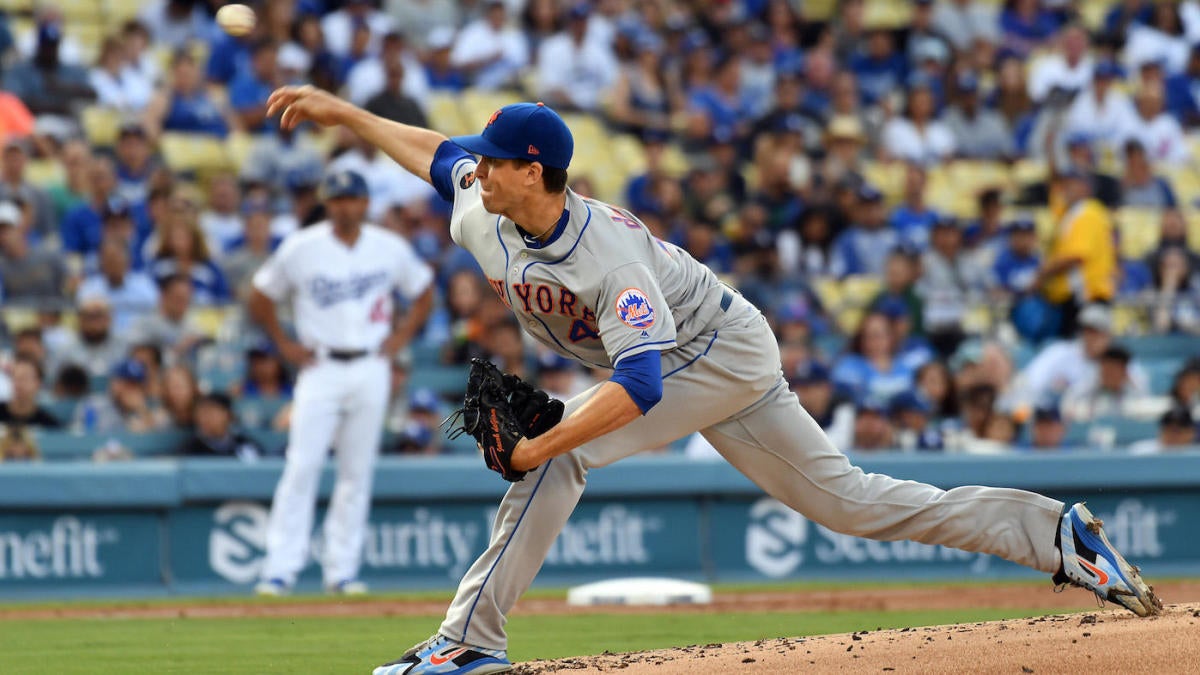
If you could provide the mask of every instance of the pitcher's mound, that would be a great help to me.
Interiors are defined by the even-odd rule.
[[[1162,616],[1142,619],[1118,610],[979,623],[890,630],[799,638],[780,638],[747,643],[717,644],[624,654],[613,654],[523,663],[514,670],[519,675],[543,675],[562,672],[619,672],[631,675],[695,675],[699,673],[740,672],[786,675],[802,671],[927,673],[931,672],[1018,673],[1108,672],[1121,673],[1195,672],[1200,666],[1200,605],[1169,605]]]

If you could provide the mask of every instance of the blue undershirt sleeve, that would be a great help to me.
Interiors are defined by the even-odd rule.
[[[616,365],[615,371],[610,381],[620,384],[627,392],[644,415],[661,400],[663,393],[661,351],[652,349],[622,358]]]
[[[432,185],[442,198],[452,203],[455,195],[453,173],[454,166],[463,159],[469,159],[473,157],[460,147],[449,141],[444,141],[436,151],[430,167],[430,176]]]

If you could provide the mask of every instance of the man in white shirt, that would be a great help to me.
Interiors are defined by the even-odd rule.
[[[153,280],[146,273],[130,270],[130,253],[127,245],[118,238],[107,238],[102,242],[99,252],[99,272],[84,279],[77,291],[75,303],[82,305],[92,298],[100,298],[112,307],[114,330],[119,333],[124,333],[138,317],[153,310],[158,301],[159,291]]]
[[[401,237],[363,221],[367,208],[367,183],[360,175],[342,170],[328,175],[322,187],[330,219],[291,234],[255,275],[248,309],[288,361],[301,369],[297,380],[285,467],[274,495],[266,540],[266,556],[256,593],[275,596],[288,592],[307,563],[319,478],[330,447],[335,448],[338,476],[324,525],[323,577],[327,592],[339,594],[363,594],[367,588],[358,578],[370,502],[374,464],[378,454],[390,383],[389,363],[426,321],[432,305],[432,272]],[[288,337],[278,319],[277,304],[291,299],[297,338]],[[397,292],[410,302],[408,316],[396,321],[394,296]]]
[[[1137,117],[1128,137],[1140,141],[1146,152],[1148,158],[1151,162],[1178,165],[1185,164],[1192,159],[1190,146],[1178,119],[1164,110],[1165,102],[1164,86],[1159,82],[1143,82],[1135,100]]]
[[[1084,134],[1095,143],[1106,146],[1111,152],[1117,152],[1124,141],[1137,125],[1137,114],[1132,102],[1124,92],[1117,89],[1114,84],[1119,75],[1119,70],[1116,64],[1109,59],[1095,64],[1094,76],[1091,86],[1078,94],[1072,102],[1067,112],[1065,126],[1068,133]]]
[[[213,178],[209,186],[209,207],[199,215],[199,224],[205,235],[209,250],[217,255],[224,251],[227,244],[242,233],[243,225],[239,210],[241,198],[240,189],[234,176],[230,174],[222,174]]]
[[[1189,410],[1184,407],[1175,407],[1163,414],[1159,421],[1159,432],[1157,438],[1140,441],[1131,444],[1129,450],[1130,454],[1139,455],[1156,454],[1189,448],[1197,444],[1197,429],[1193,418]]]
[[[382,219],[386,211],[395,206],[404,206],[430,198],[436,193],[429,184],[405,170],[373,146],[358,139],[353,139],[354,148],[340,155],[329,164],[329,172],[350,171],[365,177],[368,188],[369,202],[367,217],[376,222]]]
[[[1017,402],[1031,406],[1057,399],[1074,387],[1080,387],[1097,380],[1099,359],[1112,343],[1111,325],[1112,317],[1111,310],[1103,304],[1090,304],[1082,309],[1077,320],[1081,330],[1077,338],[1053,343],[1040,352],[1019,375],[1015,389]],[[1149,391],[1147,375],[1135,361],[1127,363],[1128,386],[1138,391]]]
[[[508,25],[508,17],[504,2],[500,0],[489,0],[484,16],[466,25],[458,35],[451,53],[451,66],[465,70],[472,77],[474,86],[484,89],[496,89],[512,82],[529,62],[529,48],[525,37],[520,30]]]
[[[327,15],[320,21],[326,48],[336,56],[346,56],[351,50],[355,25],[360,22],[365,23],[373,36],[367,50],[372,53],[378,53],[381,39],[392,29],[392,21],[388,15],[372,8],[370,0],[347,0],[341,9]]]
[[[568,11],[568,24],[565,30],[546,39],[539,49],[537,62],[540,97],[550,105],[563,109],[572,109],[592,112],[599,106],[608,90],[616,81],[619,73],[619,66],[611,47],[588,37],[590,6],[586,4],[577,4]]]
[[[385,64],[394,58],[400,58],[404,68],[402,92],[420,104],[422,108],[428,111],[428,100],[430,88],[425,69],[415,54],[407,48],[406,39],[401,33],[391,32],[383,37],[381,52],[378,58],[363,59],[351,68],[347,76],[345,88],[345,98],[362,107],[373,96],[383,90],[386,82],[386,73]]]
[[[934,30],[951,41],[956,51],[963,52],[970,50],[976,40],[981,39],[994,44],[999,43],[1000,29],[997,15],[993,8],[984,3],[978,3],[971,0],[941,0],[934,9],[932,20]]]
[[[1093,62],[1088,53],[1090,44],[1087,32],[1080,24],[1069,24],[1059,33],[1058,40],[1061,52],[1035,61],[1031,67],[1028,79],[1028,94],[1036,102],[1041,102],[1055,86],[1068,90],[1078,92],[1086,88],[1092,80]]]

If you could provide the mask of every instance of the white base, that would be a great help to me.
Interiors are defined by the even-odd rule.
[[[679,604],[709,604],[712,600],[712,592],[710,587],[704,584],[675,579],[639,577],[605,580],[571,588],[568,592],[567,603],[572,606],[621,605],[629,606],[636,605],[661,606]]]

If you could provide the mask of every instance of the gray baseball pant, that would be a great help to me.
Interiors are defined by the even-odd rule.
[[[605,465],[644,450],[663,446],[699,430],[724,458],[769,494],[813,521],[837,532],[880,540],[906,540],[992,554],[1051,574],[1059,568],[1060,556],[1053,542],[1064,504],[1038,494],[1013,489],[967,486],[945,491],[930,485],[862,472],[837,450],[790,390],[781,373],[779,348],[765,318],[749,303],[738,296],[717,328],[663,356],[664,398],[646,414],[630,424],[552,460],[510,487],[498,510],[489,546],[465,574],[439,632],[446,637],[477,647],[506,650],[505,617],[531,583],[584,490],[588,469]],[[595,393],[595,387],[566,403],[568,415]]]

